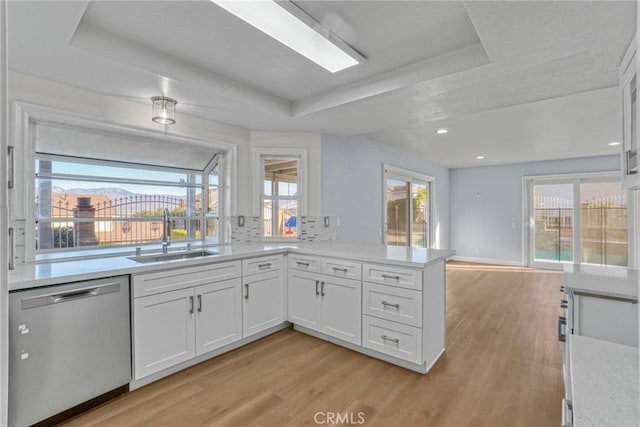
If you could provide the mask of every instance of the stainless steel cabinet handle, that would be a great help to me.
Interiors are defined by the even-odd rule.
[[[272,264],[273,263],[266,263],[262,264],[259,264],[258,267],[259,269],[266,268],[270,267]]]
[[[7,154],[8,158],[7,184],[8,189],[13,189],[15,185],[14,161],[14,147],[12,146],[8,146],[8,150]]]
[[[315,294],[318,295],[319,295],[319,293],[318,286],[320,281],[318,280],[316,280],[315,283]]]
[[[249,299],[249,283],[246,283],[245,286],[246,292],[244,297],[245,299]]]
[[[347,273],[348,269],[346,268],[333,267],[334,272],[335,271],[339,271],[345,273]]]
[[[310,263],[306,262],[297,261],[296,264],[299,266],[309,267]]]
[[[14,270],[15,268],[15,232],[13,227],[8,228],[9,250],[8,269],[10,270]]]
[[[192,314],[194,313],[194,297],[192,296],[189,297],[190,302],[190,306],[189,313]]]
[[[389,341],[393,342],[397,344],[399,343],[399,339],[397,338],[392,338],[385,336],[387,335],[382,335],[381,337],[383,341]]]
[[[321,283],[321,296],[325,296],[324,288],[325,284],[325,283],[323,280]]]
[[[384,274],[381,275],[383,279],[390,279],[399,280],[400,278],[400,276],[398,275],[391,275],[382,273]]]
[[[563,308],[568,308],[568,301],[566,300],[561,300],[560,303],[560,307]]]
[[[384,306],[395,307],[393,308],[399,309],[400,307],[400,305],[398,304],[390,303],[386,301],[382,301],[381,304]]]
[[[200,294],[197,295],[198,301],[198,312],[202,312],[202,295]]]
[[[562,316],[561,315],[558,319],[558,340],[562,342],[566,342],[566,318]]]

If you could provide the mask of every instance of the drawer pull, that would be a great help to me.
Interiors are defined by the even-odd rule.
[[[246,292],[244,298],[248,300],[249,298],[249,283],[246,283],[245,286]]]
[[[194,313],[194,297],[189,295],[190,305],[189,313],[192,314]]]
[[[320,295],[318,288],[319,282],[321,281],[317,280],[315,282],[315,293],[317,296]]]
[[[559,317],[558,318],[558,340],[562,342],[566,342],[566,326],[567,322],[565,317],[561,316]]]
[[[400,276],[398,275],[391,275],[382,273],[384,274],[381,275],[383,279],[390,279],[399,280],[400,278]]]
[[[385,306],[393,307],[399,310],[400,306],[399,304],[390,303],[386,301],[382,301],[381,303],[384,307]]]
[[[346,274],[348,270],[349,269],[345,268],[333,267],[334,272],[335,271],[339,271],[342,272]]]
[[[560,305],[561,308],[568,308],[568,301],[566,300],[561,300]]]
[[[325,284],[325,283],[323,280],[321,283],[321,296],[325,296],[324,288]]]
[[[310,263],[306,262],[298,261],[296,263],[298,266],[309,267]]]
[[[202,312],[202,295],[200,294],[197,295],[198,301],[198,312]]]
[[[271,267],[272,263],[265,263],[263,264],[259,264],[258,267],[260,269],[267,268]]]
[[[397,344],[399,344],[399,339],[397,338],[392,338],[385,336],[387,335],[382,335],[381,337],[383,341],[388,341],[393,342]]]

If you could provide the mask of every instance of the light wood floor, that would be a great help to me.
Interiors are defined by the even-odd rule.
[[[69,425],[131,426],[136,425],[169,426],[225,425],[248,426],[315,426],[314,415],[318,412],[353,413],[353,422],[358,423],[358,413],[362,412],[368,426],[556,426],[560,424],[562,391],[562,346],[557,340],[557,320],[562,278],[560,273],[529,269],[450,263],[448,267],[447,314],[447,350],[431,371],[424,376],[351,351],[292,330],[285,330],[244,347],[193,367],[123,396],[72,420]],[[326,419],[321,415],[316,419],[321,422]]]

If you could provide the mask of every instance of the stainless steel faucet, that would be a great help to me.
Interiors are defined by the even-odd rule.
[[[163,229],[162,240],[162,253],[164,254],[168,253],[168,248],[171,243],[171,237],[172,227],[169,214],[169,209],[164,207],[163,212],[163,224],[162,231]]]

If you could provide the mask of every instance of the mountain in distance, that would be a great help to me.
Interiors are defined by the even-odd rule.
[[[111,199],[121,198],[134,196],[137,194],[121,188],[115,188],[111,187],[107,188],[76,188],[66,189],[55,185],[52,189],[52,193],[57,194],[76,194],[93,195],[91,194],[100,195],[107,195]]]

